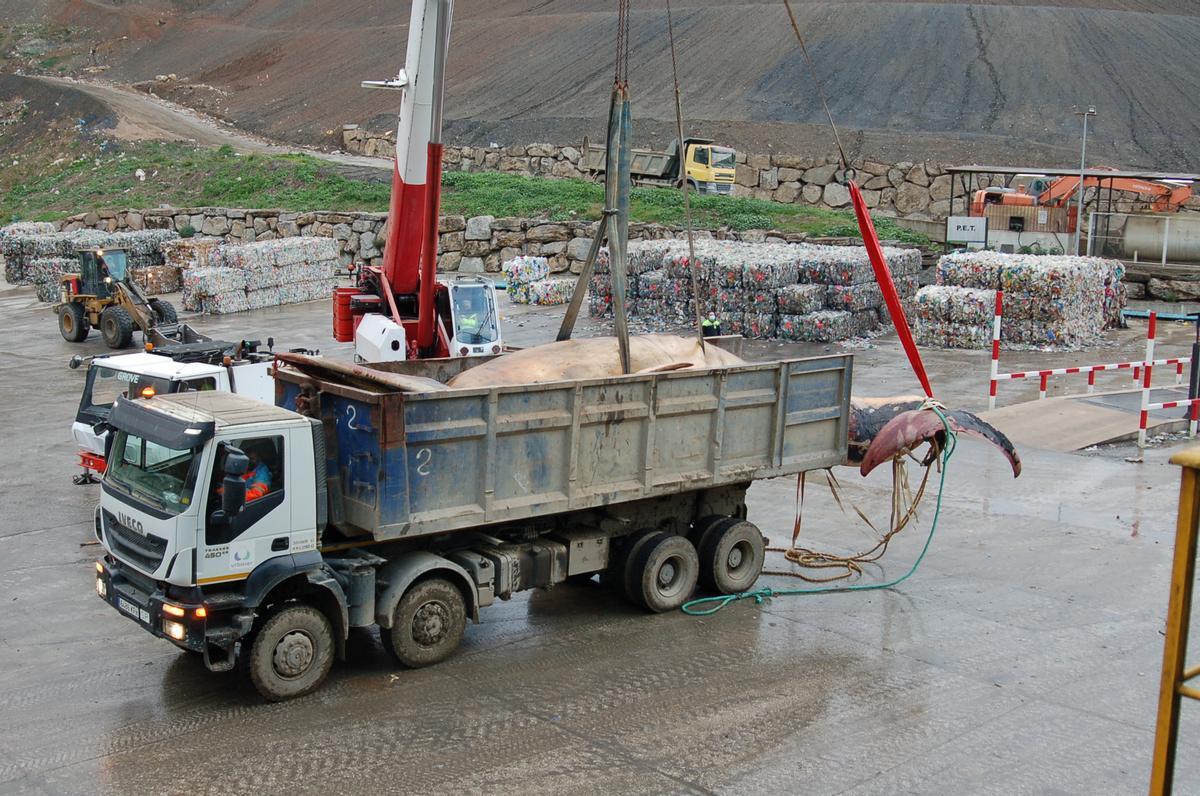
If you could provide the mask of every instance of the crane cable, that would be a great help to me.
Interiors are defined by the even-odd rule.
[[[667,25],[674,87],[675,111],[678,142],[678,153],[680,168],[680,185],[683,193],[688,251],[688,262],[692,285],[696,332],[702,352],[705,344],[703,332],[701,291],[698,273],[699,265],[695,252],[693,223],[687,173],[686,149],[684,142],[680,86],[677,65],[675,43],[673,33],[673,22],[670,0],[666,0]]]
[[[839,132],[833,118],[816,72],[815,66],[810,56],[789,0],[782,0],[787,11],[793,32],[806,62],[819,99],[826,115],[839,153],[840,161],[843,171],[849,170],[850,162],[841,143]]]

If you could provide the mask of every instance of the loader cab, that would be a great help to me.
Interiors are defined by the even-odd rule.
[[[451,356],[479,356],[499,354],[503,346],[497,309],[494,286],[490,280],[480,277],[461,277],[448,285],[453,333],[450,348]]]
[[[85,249],[78,252],[80,268],[80,293],[95,296],[101,299],[106,299],[112,296],[111,283],[122,282],[127,278],[128,264],[127,252],[119,249]]]

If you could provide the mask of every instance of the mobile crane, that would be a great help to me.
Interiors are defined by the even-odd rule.
[[[503,346],[494,288],[490,280],[476,275],[459,277],[449,284],[438,282],[436,276],[443,146],[442,123],[446,56],[449,39],[452,2],[414,4],[404,67],[394,79],[362,82],[363,87],[402,91],[383,266],[363,268],[356,288],[339,288],[334,297],[334,338],[342,342],[355,341],[357,358],[364,361],[385,361],[437,357],[499,354]]]

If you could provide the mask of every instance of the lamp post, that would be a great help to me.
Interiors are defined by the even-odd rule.
[[[1082,217],[1084,197],[1086,150],[1088,123],[1088,118],[1096,115],[1096,110],[1092,105],[1085,110],[1080,110],[1076,107],[1073,111],[1077,116],[1081,116],[1083,120],[1083,126],[1081,152],[1080,175],[1077,196],[1076,230],[1074,240],[1074,248],[1072,253],[1077,255],[1079,251],[1080,237],[1082,233]]]

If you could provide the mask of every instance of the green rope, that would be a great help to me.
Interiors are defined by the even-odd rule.
[[[941,421],[946,433],[946,445],[942,455],[940,479],[934,515],[928,535],[920,554],[907,572],[897,579],[888,582],[875,584],[860,584],[814,588],[797,588],[775,589],[765,587],[752,591],[694,599],[684,604],[681,609],[684,613],[694,616],[708,616],[716,613],[730,603],[750,598],[758,605],[775,596],[822,594],[887,589],[901,584],[915,573],[930,547],[939,519],[948,463],[957,443],[957,435],[953,432],[943,411],[937,405],[929,405]]]

